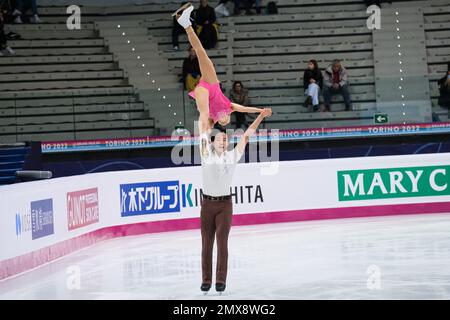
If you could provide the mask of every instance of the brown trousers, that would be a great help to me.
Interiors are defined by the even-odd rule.
[[[232,200],[218,201],[214,201],[203,199],[201,209],[201,224],[202,246],[202,283],[212,283],[212,260],[214,240],[216,235],[217,241],[217,258],[216,279],[216,283],[226,283],[228,258],[228,238],[231,226],[232,216]]]

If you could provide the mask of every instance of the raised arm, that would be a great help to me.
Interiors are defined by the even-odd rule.
[[[272,112],[273,111],[269,108],[264,108],[266,109],[262,109],[262,111],[254,121],[245,132],[242,136],[239,142],[236,147],[237,149],[241,154],[244,153],[245,149],[251,135],[253,135],[256,131],[256,130],[265,117],[267,117],[271,116]]]
[[[209,117],[209,94],[207,90],[201,87],[196,89],[196,101],[197,107],[200,113],[198,122],[199,134],[200,153],[202,157],[208,157],[208,140],[209,142],[208,134],[213,126],[212,121]]]
[[[264,110],[262,108],[248,107],[240,105],[236,103],[231,103],[232,108],[233,112],[253,113],[260,113]]]

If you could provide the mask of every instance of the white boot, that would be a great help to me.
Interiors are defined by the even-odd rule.
[[[15,51],[10,47],[6,47],[3,51],[4,55],[9,56],[15,55]]]
[[[220,15],[218,16],[222,16],[226,17],[230,16],[230,14],[226,6],[222,3],[223,4],[219,4],[215,9],[216,14]]]
[[[37,14],[35,15],[31,18],[31,22],[34,23],[42,23],[42,21]]]
[[[179,9],[173,14],[176,15],[179,11],[183,10],[183,13],[177,18],[177,22],[185,29],[186,29],[192,25],[190,20],[190,16],[194,8],[189,2],[188,4],[187,4]],[[185,7],[186,5],[190,5],[186,7]],[[183,8],[185,8],[184,11]]]
[[[23,23],[21,19],[21,16],[19,15],[18,14],[14,20],[14,23],[17,24],[22,24]]]

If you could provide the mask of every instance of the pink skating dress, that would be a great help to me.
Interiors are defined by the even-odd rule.
[[[220,83],[212,84],[206,82],[201,79],[197,86],[203,87],[207,89],[209,93],[209,116],[214,122],[214,123],[218,121],[221,113],[229,115],[232,111],[231,102],[222,92],[220,87]],[[188,95],[195,99],[195,91],[191,91]]]

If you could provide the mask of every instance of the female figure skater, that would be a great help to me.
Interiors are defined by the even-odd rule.
[[[254,113],[261,113],[263,109],[243,106],[232,102],[223,94],[220,86],[220,82],[218,78],[213,64],[202,45],[194,30],[191,25],[190,16],[194,8],[191,3],[187,3],[178,9],[172,16],[176,16],[177,21],[186,31],[190,43],[196,52],[199,61],[200,69],[202,75],[199,83],[194,90],[188,94],[195,99],[199,113],[199,128],[201,143],[204,147],[207,141],[206,132],[213,127],[216,122],[223,126],[227,125],[230,121],[230,114],[235,111],[239,112]]]

